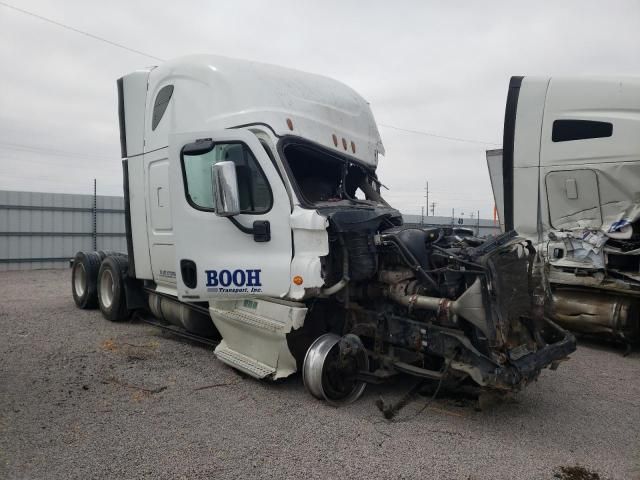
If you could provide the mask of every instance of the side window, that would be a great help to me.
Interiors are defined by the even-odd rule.
[[[240,199],[241,213],[259,214],[268,212],[272,205],[272,194],[267,180],[252,152],[246,145],[239,143],[220,143],[214,145],[212,150],[206,153],[197,155],[183,154],[182,163],[186,195],[191,204],[196,208],[210,210],[214,208],[214,195],[212,179],[212,166],[216,163],[222,161],[231,161],[235,163]]]
[[[170,100],[172,96],[174,88],[173,85],[167,85],[160,90],[155,98],[153,111],[152,118],[152,131],[154,131],[160,122],[168,106]]]
[[[552,133],[552,142],[559,142],[597,138],[611,137],[613,127],[611,123],[607,122],[584,120],[557,120],[553,122]]]

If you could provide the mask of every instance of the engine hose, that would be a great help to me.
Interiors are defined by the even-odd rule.
[[[439,292],[439,286],[432,276],[427,273],[417,261],[415,258],[394,236],[388,235],[383,235],[382,239],[389,242],[399,251],[400,255],[407,265],[418,273],[420,277],[434,289]]]
[[[439,256],[443,256],[448,259],[449,257],[454,258],[460,263],[472,266],[481,269],[486,270],[485,267],[479,264],[465,260],[458,256],[450,252],[443,248],[433,244],[433,248],[441,252]]]
[[[349,281],[349,277],[345,276],[339,281],[330,287],[324,288],[321,291],[321,296],[326,297],[330,296],[335,294],[341,290],[347,285]]]

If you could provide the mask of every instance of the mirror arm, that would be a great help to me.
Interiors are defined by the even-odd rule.
[[[270,225],[269,221],[259,220],[253,221],[253,228],[246,227],[239,222],[234,216],[230,216],[226,218],[228,218],[238,229],[244,233],[248,234],[253,235],[255,242],[269,242],[271,238],[270,231]]]
[[[244,233],[248,234],[252,234],[254,233],[254,229],[252,228],[246,227],[239,222],[236,218],[232,217],[227,217],[236,227]]]

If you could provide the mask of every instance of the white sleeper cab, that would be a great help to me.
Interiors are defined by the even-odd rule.
[[[505,230],[514,229],[533,242],[544,259],[552,294],[546,308],[554,320],[564,327],[581,333],[616,339],[629,347],[640,338],[640,77],[512,77],[505,118],[503,150],[486,152],[498,212]]]
[[[401,215],[383,199],[376,168],[384,148],[368,102],[350,88],[329,78],[265,64],[213,56],[190,56],[131,73],[118,80],[120,130],[126,211],[127,253],[78,252],[73,267],[73,296],[79,308],[97,307],[110,320],[124,320],[134,312],[176,332],[215,344],[217,359],[256,378],[279,379],[301,371],[308,392],[335,405],[357,400],[367,383],[384,381],[401,374],[451,384],[470,384],[499,391],[512,391],[537,378],[541,369],[557,364],[575,349],[574,337],[546,318],[542,304],[544,294],[531,243],[512,232],[486,241],[450,228],[404,228]]]

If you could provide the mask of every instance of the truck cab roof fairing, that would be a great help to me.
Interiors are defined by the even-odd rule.
[[[210,55],[194,55],[171,60],[152,70],[149,76],[148,93],[146,103],[145,152],[165,147],[168,133],[209,130],[256,124],[267,124],[277,136],[290,135],[299,136],[354,157],[372,167],[376,168],[378,153],[384,154],[384,148],[369,104],[356,92],[344,84],[322,76],[271,65]],[[155,98],[160,90],[167,85],[174,85],[173,97],[162,119],[154,131],[151,120]]]

